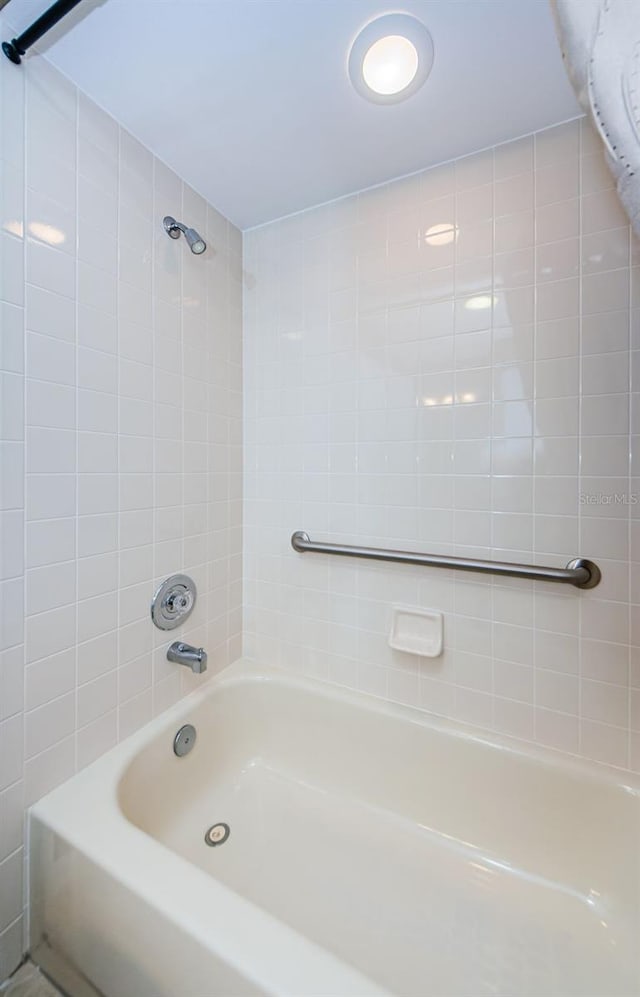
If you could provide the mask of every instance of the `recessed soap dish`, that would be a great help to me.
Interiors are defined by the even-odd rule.
[[[443,639],[443,614],[435,611],[402,606],[395,606],[393,610],[391,629],[388,640],[389,646],[397,650],[426,657],[437,657],[442,653]]]

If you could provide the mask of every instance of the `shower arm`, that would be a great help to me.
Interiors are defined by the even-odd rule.
[[[184,223],[179,222],[174,219],[170,224],[165,225],[165,229],[169,235],[173,238],[177,238],[177,236],[173,234],[177,228],[182,234],[186,234],[188,228]]]
[[[17,37],[2,43],[2,50],[9,60],[16,64],[21,64],[21,58],[31,46],[37,42],[41,37],[53,27],[68,13],[82,1],[80,0],[57,0],[35,21]],[[9,0],[0,1],[0,10]]]

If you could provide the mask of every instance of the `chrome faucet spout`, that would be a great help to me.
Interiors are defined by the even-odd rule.
[[[190,645],[180,641],[174,641],[167,650],[167,659],[172,662],[180,664],[189,667],[194,673],[199,674],[207,670],[207,652],[202,648],[196,648]]]

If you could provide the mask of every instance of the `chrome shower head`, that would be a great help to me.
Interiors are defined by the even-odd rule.
[[[183,232],[192,253],[199,255],[203,253],[206,249],[206,243],[195,229],[186,227],[185,225],[177,221],[171,216],[165,216],[163,220],[163,226],[168,235],[173,239],[178,239]]]
[[[206,248],[206,243],[194,228],[186,228],[184,234],[192,253],[199,255],[203,253]]]

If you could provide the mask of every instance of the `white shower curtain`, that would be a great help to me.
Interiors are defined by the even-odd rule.
[[[590,116],[604,143],[606,157],[617,182],[618,193],[631,220],[635,232],[640,236],[640,0],[551,0],[566,68],[580,102]]]

